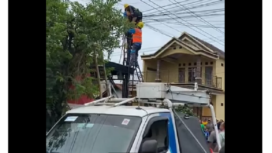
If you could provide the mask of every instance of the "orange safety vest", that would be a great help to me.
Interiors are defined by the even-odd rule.
[[[132,40],[133,38],[133,43],[142,43],[142,33],[141,29],[137,28],[135,28],[135,34],[133,34]]]

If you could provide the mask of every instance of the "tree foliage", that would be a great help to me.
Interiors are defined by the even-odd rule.
[[[189,116],[194,116],[193,111],[193,109],[192,108],[187,106],[188,105],[181,106],[183,105],[178,105],[180,106],[175,107],[175,109],[177,112],[181,112]]]
[[[186,105],[177,105],[179,106],[174,106],[173,108],[175,111],[184,113],[186,115],[190,116],[194,116],[193,111],[194,110],[190,107]],[[160,108],[167,108],[168,110],[168,106],[162,105],[160,105]]]
[[[61,116],[67,105],[67,99],[76,99],[83,94],[87,95],[91,98],[98,94],[99,90],[98,89],[99,80],[87,76],[90,72],[90,66],[93,65],[96,59],[97,64],[104,64],[104,54],[106,53],[109,58],[114,48],[119,47],[119,39],[129,26],[122,16],[121,10],[114,9],[114,6],[119,0],[91,0],[88,4],[84,5],[77,2],[70,2],[59,0],[46,0],[46,76],[46,108],[51,111],[48,115],[55,119],[55,121]],[[73,85],[73,89],[69,88]]]

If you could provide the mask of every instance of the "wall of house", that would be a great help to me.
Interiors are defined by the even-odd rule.
[[[203,117],[212,116],[211,113],[211,112],[210,108],[207,107],[203,107],[202,110],[202,115]]]
[[[206,117],[211,116],[212,116],[211,111],[209,107],[203,107],[202,110],[202,116],[204,117],[208,116]],[[216,101],[216,95],[211,95],[211,103],[213,104],[214,110],[215,108],[216,109],[216,105],[217,104]],[[215,109],[215,112],[216,114],[216,112],[217,111]]]
[[[172,64],[168,62],[161,60],[160,66],[160,77],[162,82],[178,82],[178,63],[176,64]],[[154,82],[156,78],[156,71],[149,70],[151,69],[157,70],[157,61],[156,59],[154,60],[143,60],[144,65],[143,68],[143,73],[145,82]]]
[[[214,106],[215,108],[216,118],[220,120],[221,119],[225,120],[225,95],[223,94],[218,94],[220,95],[216,95],[216,106]],[[223,104],[223,106],[220,105]]]
[[[217,74],[214,74],[218,77],[221,77],[222,79],[222,88],[224,92],[225,90],[225,60],[221,59],[220,59],[216,61],[215,68],[215,73]]]
[[[161,81],[164,82],[170,82],[168,83],[178,82],[178,62],[177,64],[173,64],[165,61],[161,61],[161,72],[160,70],[161,74],[160,72]]]
[[[157,60],[152,59],[150,60],[143,60],[143,72],[142,70],[143,77],[145,82],[154,82],[156,77],[156,71],[152,71],[148,70],[148,68],[152,68],[152,69],[156,70],[157,66]]]

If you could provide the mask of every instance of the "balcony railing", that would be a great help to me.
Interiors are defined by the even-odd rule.
[[[188,84],[195,83],[195,76],[191,76],[188,74],[187,74],[184,76],[178,74],[178,72],[171,72],[163,71],[161,72],[160,73],[160,78],[162,82],[173,83]],[[201,76],[202,80],[200,85],[213,88],[222,89],[222,77],[212,76],[208,76],[208,75],[206,76]],[[146,72],[143,72],[142,74],[145,82],[155,82],[156,76],[156,72],[150,71]],[[135,78],[137,78],[136,76]]]
[[[213,76],[212,79],[207,79],[206,77],[203,81],[202,79],[202,85],[204,85],[208,87],[219,88],[217,89],[222,89],[222,77]]]

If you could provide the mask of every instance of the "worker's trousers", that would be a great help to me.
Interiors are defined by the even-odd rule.
[[[141,48],[141,43],[134,43],[133,45],[132,43],[132,48],[130,52],[130,59],[129,66],[137,66],[138,64],[137,60],[138,58],[138,52]]]

